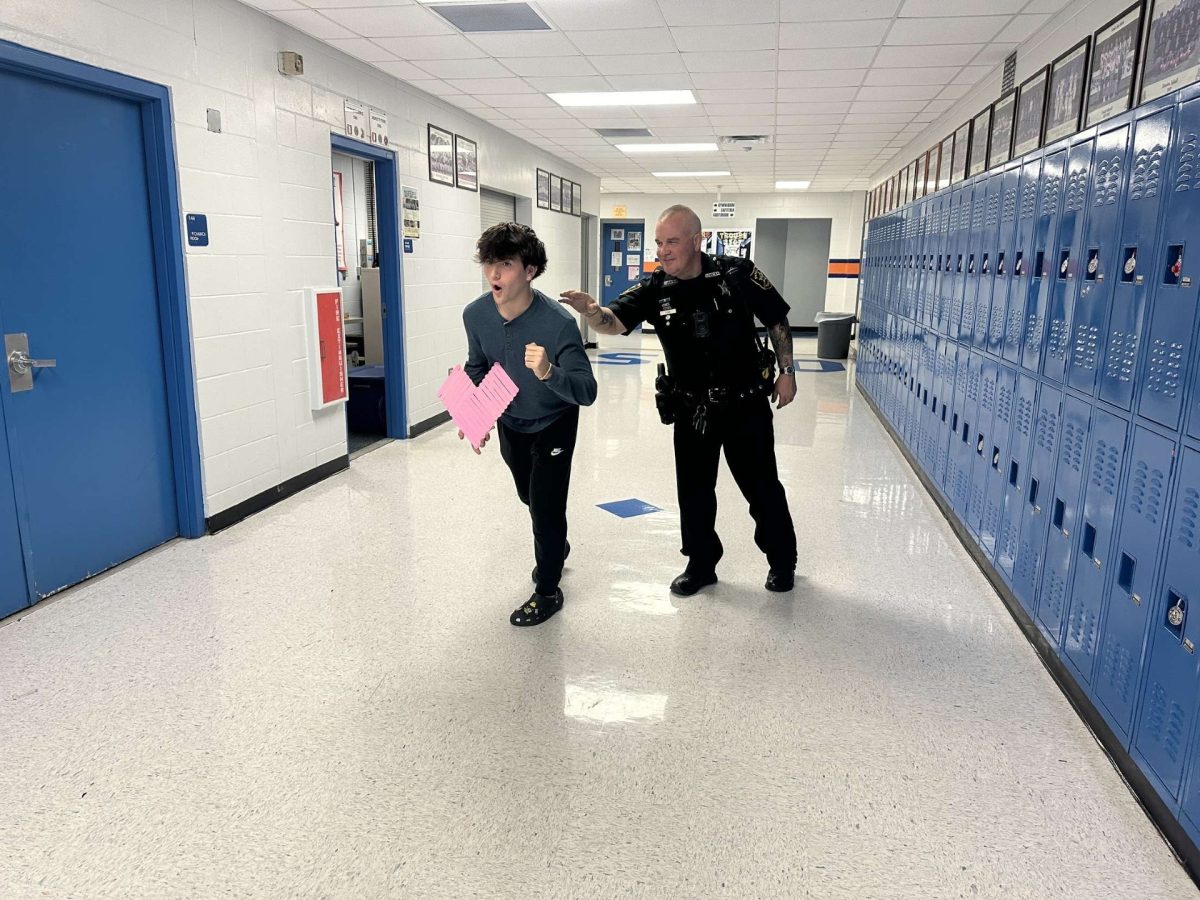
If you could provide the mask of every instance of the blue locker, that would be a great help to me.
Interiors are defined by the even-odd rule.
[[[1200,670],[1194,644],[1200,637],[1200,614],[1193,616],[1193,605],[1200,612],[1200,536],[1196,530],[1200,521],[1200,451],[1184,449],[1173,505],[1165,563],[1151,613],[1149,657],[1134,746],[1171,795],[1178,796],[1189,737],[1195,717]],[[1185,806],[1194,806],[1195,794],[1185,799]]]
[[[986,205],[984,213],[984,225],[979,244],[980,254],[978,265],[978,285],[976,294],[972,343],[977,350],[984,350],[987,345],[989,326],[988,316],[992,303],[992,296],[995,285],[1000,248],[1000,230],[1005,182],[1004,176],[997,173],[986,178]]]
[[[950,288],[944,311],[946,328],[944,332],[950,337],[957,340],[960,334],[964,295],[967,281],[968,250],[973,189],[970,183],[965,183],[954,191],[954,211],[952,220],[951,246],[949,263],[951,270]]]
[[[1042,365],[1043,375],[1061,385],[1065,378],[1071,329],[1071,317],[1080,274],[1083,269],[1080,262],[1084,222],[1092,162],[1094,140],[1087,140],[1070,148],[1062,208],[1053,259],[1047,261],[1048,274],[1053,278],[1048,320],[1048,331]]]
[[[949,330],[951,303],[956,278],[955,261],[957,250],[957,227],[958,205],[961,200],[961,190],[957,189],[948,193],[944,201],[942,226],[943,236],[943,255],[938,295],[935,301],[934,318],[934,327],[941,335],[947,335]]]
[[[1048,498],[1048,525],[1043,566],[1042,582],[1039,594],[1037,620],[1055,646],[1060,646],[1062,638],[1061,631],[1071,586],[1072,566],[1084,472],[1092,410],[1088,402],[1069,395],[1064,398],[1061,435],[1053,492]]]
[[[1093,413],[1091,428],[1091,445],[1088,456],[1087,477],[1077,538],[1075,567],[1068,604],[1065,651],[1084,684],[1091,684],[1106,596],[1106,584],[1110,575],[1117,506],[1125,458],[1128,424],[1125,420],[1097,407]]]
[[[942,341],[945,375],[944,379],[945,405],[938,442],[938,456],[941,461],[937,467],[940,475],[938,483],[944,496],[950,500],[953,484],[952,477],[953,473],[952,454],[957,451],[957,426],[960,416],[958,410],[961,399],[959,385],[960,377],[958,363],[959,348],[956,343],[945,337]],[[965,377],[963,378],[964,387],[960,390],[965,391]]]
[[[992,456],[991,452],[992,442],[991,438],[998,397],[997,385],[998,369],[997,364],[976,350],[976,358],[980,367],[980,381],[979,402],[972,432],[973,454],[969,503],[967,511],[966,524],[979,542],[984,515],[988,477]]]
[[[995,558],[1002,529],[1002,514],[1008,468],[1007,460],[1011,433],[1016,409],[1017,374],[1006,366],[993,363],[996,373],[996,401],[989,439],[984,448],[985,456],[985,478],[983,510],[979,530],[980,544],[990,560]]]
[[[956,381],[948,441],[948,459],[946,495],[957,517],[963,518],[961,512],[969,501],[969,483],[973,451],[971,440],[972,419],[978,400],[978,372],[973,368],[971,350],[960,343],[956,348]]]
[[[1013,592],[1031,615],[1035,612],[1048,527],[1054,478],[1058,457],[1058,443],[1062,412],[1062,391],[1043,383],[1039,389],[1030,462],[1021,512],[1020,535],[1013,581]]]
[[[950,426],[950,411],[953,407],[954,361],[955,346],[947,339],[938,337],[937,342],[937,350],[934,386],[937,393],[937,408],[933,413],[930,430],[930,434],[932,466],[929,470],[932,482],[944,490],[948,450],[947,432]]]
[[[1112,284],[1121,270],[1117,250],[1127,175],[1129,125],[1099,134],[1095,142],[1095,154],[1083,232],[1082,254],[1075,289],[1075,303],[1070,316],[1071,340],[1067,364],[1067,385],[1090,396],[1096,395],[1102,338],[1106,331],[1108,310],[1112,295]]]
[[[1000,220],[990,306],[987,318],[987,336],[986,351],[993,356],[1001,357],[1007,326],[1007,306],[1013,281],[1013,268],[1016,256],[1015,248],[1017,208],[1021,175],[1021,169],[1014,164],[1002,174]]]
[[[1188,376],[1187,369],[1193,351],[1200,273],[1193,264],[1200,260],[1200,163],[1197,159],[1197,146],[1200,141],[1200,99],[1181,104],[1178,111],[1178,124],[1170,143],[1167,178],[1163,191],[1163,222],[1146,276],[1149,283],[1149,322],[1136,390],[1138,414],[1172,429],[1178,429]]]
[[[982,175],[973,181],[969,228],[965,245],[966,258],[963,296],[961,302],[960,320],[958,337],[965,344],[973,344],[975,333],[976,305],[980,287],[986,229],[988,202],[988,176]]]
[[[1050,305],[1057,276],[1056,251],[1062,208],[1067,151],[1063,150],[1044,158],[1039,184],[1038,217],[1035,227],[1029,285],[1021,343],[1021,367],[1036,374],[1041,370]]]
[[[1099,393],[1101,399],[1127,410],[1131,408],[1145,314],[1147,279],[1154,280],[1153,266],[1149,264],[1153,256],[1162,192],[1162,170],[1169,140],[1173,110],[1168,109],[1136,122],[1130,152],[1131,161],[1124,201],[1123,221],[1110,286],[1112,300],[1104,346]]]
[[[933,242],[930,253],[931,261],[931,273],[928,296],[928,305],[926,313],[926,322],[930,328],[940,332],[939,323],[942,291],[944,287],[946,248],[946,235],[947,215],[951,194],[943,192],[934,198],[932,227],[933,231]]]
[[[935,447],[937,411],[941,402],[938,389],[939,378],[938,373],[939,356],[938,351],[938,338],[932,330],[926,329],[924,333],[925,389],[928,397],[923,397],[922,416],[918,457],[925,472],[929,473],[933,470],[936,453]]]
[[[1006,267],[1010,272],[1005,322],[1001,354],[1006,361],[1016,364],[1021,363],[1021,338],[1033,285],[1035,238],[1039,222],[1038,211],[1038,193],[1041,182],[1042,159],[1038,157],[1026,163],[1020,171],[1019,204],[1013,243],[1013,260]]]
[[[1004,489],[1000,528],[997,540],[996,564],[1003,577],[1013,584],[1019,543],[1037,406],[1037,380],[1025,374],[1017,373],[1014,409],[1004,476]]]
[[[1107,602],[1099,648],[1099,664],[1093,687],[1109,723],[1121,735],[1123,744],[1128,745],[1133,721],[1134,703],[1145,658],[1148,618],[1154,598],[1154,583],[1158,572],[1163,526],[1166,520],[1168,493],[1176,450],[1174,442],[1142,427],[1135,427],[1128,475],[1124,486],[1117,537],[1109,567],[1112,571],[1107,590]]]

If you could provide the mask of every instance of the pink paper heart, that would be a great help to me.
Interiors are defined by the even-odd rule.
[[[475,449],[480,449],[484,438],[517,395],[519,390],[500,364],[496,362],[477,387],[461,366],[455,366],[439,390],[438,395],[455,423]]]

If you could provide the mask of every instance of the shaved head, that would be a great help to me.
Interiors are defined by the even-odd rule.
[[[694,234],[700,233],[702,229],[701,221],[697,214],[690,208],[684,205],[674,205],[663,210],[658,219],[658,223],[674,216],[681,216],[681,222],[689,231],[689,233]]]

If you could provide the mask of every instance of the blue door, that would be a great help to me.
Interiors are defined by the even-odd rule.
[[[602,282],[601,305],[607,306],[641,278],[647,250],[643,222],[617,223],[604,223],[602,231],[600,270]],[[628,277],[631,267],[636,270],[634,278]],[[654,251],[650,250],[650,260],[654,260]],[[612,264],[619,261],[618,265]]]
[[[12,611],[161,544],[179,533],[150,201],[142,106],[136,102],[68,85],[0,71],[0,114],[6,122],[38,123],[35,128],[13,128],[0,133],[0,159],[11,176],[5,186],[6,207],[22,214],[0,216],[0,266],[6,286],[0,297],[0,334],[26,337],[31,358],[56,361],[56,367],[36,369],[29,390],[14,390],[7,369],[0,377],[0,592],[0,613]],[[10,562],[17,551],[23,560],[26,592],[21,593]],[[19,542],[12,526],[14,508]]]

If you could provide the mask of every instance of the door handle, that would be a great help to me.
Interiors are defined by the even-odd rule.
[[[49,368],[56,368],[56,360],[42,360],[30,358],[27,353],[18,349],[11,352],[8,358],[9,366],[16,375],[24,375],[34,369]]]

